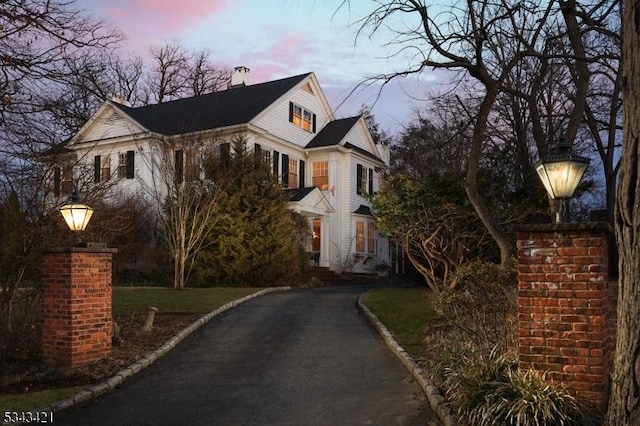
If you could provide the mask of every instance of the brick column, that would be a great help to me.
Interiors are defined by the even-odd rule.
[[[610,313],[608,270],[608,235],[612,231],[607,223],[593,222],[578,224],[552,224],[523,226],[517,230],[519,339],[519,368],[524,369],[532,368],[547,373],[547,377],[555,381],[562,382],[570,392],[585,404],[601,409],[606,406],[608,395],[608,382],[613,343],[609,319]]]
[[[43,258],[42,272],[43,284],[43,294],[41,303],[42,321],[42,361],[49,364],[73,367],[111,356],[112,320],[112,255],[118,250],[105,248],[100,249],[73,247],[46,249]]]

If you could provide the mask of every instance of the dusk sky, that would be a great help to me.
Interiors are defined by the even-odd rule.
[[[356,41],[357,22],[375,4],[370,1],[357,0],[341,7],[343,0],[82,0],[78,0],[78,5],[88,13],[112,23],[128,36],[128,48],[142,55],[150,45],[177,40],[190,49],[209,49],[214,62],[227,67],[245,66],[251,69],[251,83],[258,83],[308,72],[315,73],[337,117],[355,115],[363,103],[371,106],[378,122],[390,133],[396,133],[414,117],[414,107],[424,108],[427,93],[438,90],[438,85],[447,83],[436,78],[437,74],[428,72],[418,78],[414,77],[395,82],[386,87],[376,103],[379,86],[366,88],[348,96],[367,77],[404,68],[403,60],[387,60],[383,46],[391,37],[378,37],[370,40],[367,33]]]

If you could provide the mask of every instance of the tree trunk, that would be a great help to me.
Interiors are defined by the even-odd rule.
[[[485,81],[486,93],[480,108],[474,129],[471,151],[470,152],[467,163],[467,171],[465,181],[465,191],[478,216],[500,249],[501,263],[504,266],[508,264],[514,253],[515,248],[508,236],[494,214],[490,210],[484,198],[480,192],[478,184],[478,179],[480,160],[482,153],[488,118],[491,110],[499,91],[497,85]]]
[[[615,352],[608,412],[606,422],[611,426],[636,424],[640,416],[640,337],[638,333],[640,329],[640,293],[638,286],[640,275],[640,206],[638,205],[640,193],[639,145],[640,133],[640,2],[628,0],[624,4],[623,71],[625,79],[624,98],[624,132],[622,166],[618,191],[615,218],[616,237],[619,251],[620,276],[618,290],[617,331]]]

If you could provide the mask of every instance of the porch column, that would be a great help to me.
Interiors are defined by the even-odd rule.
[[[321,241],[320,260],[319,265],[325,267],[329,267],[330,265],[331,240],[330,225],[330,216],[321,216]]]

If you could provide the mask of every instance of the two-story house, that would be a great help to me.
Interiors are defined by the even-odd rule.
[[[314,74],[310,73],[253,85],[249,84],[249,69],[239,66],[234,71],[229,89],[220,92],[135,108],[114,99],[105,102],[92,117],[67,144],[67,148],[74,152],[81,170],[90,170],[94,185],[111,183],[111,190],[144,197],[164,172],[155,160],[168,141],[179,142],[169,145],[177,147],[171,157],[173,172],[187,179],[189,174],[197,174],[202,148],[210,145],[223,154],[233,137],[242,136],[249,148],[263,155],[284,188],[290,195],[290,208],[308,219],[313,238],[307,247],[317,264],[338,272],[349,269],[354,272],[373,273],[377,264],[390,263],[389,243],[378,235],[368,196],[376,192],[379,186],[379,172],[387,166],[389,157],[387,148],[374,143],[362,117],[336,119]],[[189,139],[192,143],[182,146],[179,141]],[[199,147],[194,149],[194,139]]]

